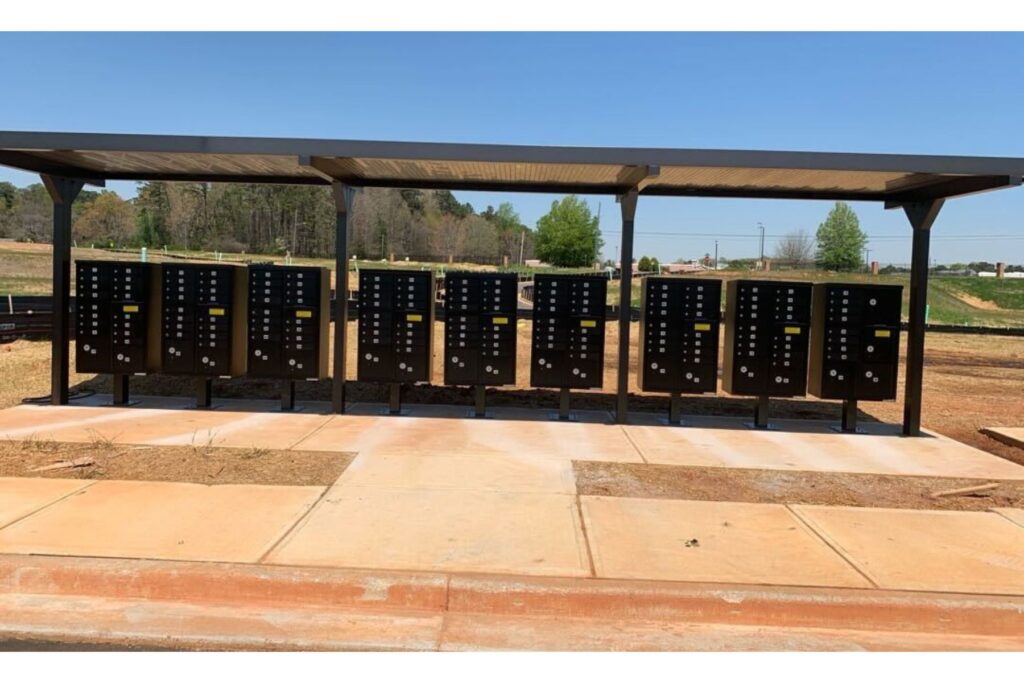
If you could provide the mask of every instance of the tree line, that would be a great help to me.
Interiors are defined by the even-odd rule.
[[[221,184],[178,182],[139,182],[136,198],[125,199],[113,191],[83,190],[72,207],[72,235],[79,246],[141,247],[236,252],[330,258],[334,254],[336,213],[329,187],[255,184]],[[499,263],[507,256],[512,263],[534,257],[535,232],[523,224],[510,202],[478,212],[468,203],[460,203],[450,192],[368,188],[358,194],[352,216],[349,252],[361,259],[456,260],[483,263]],[[52,239],[52,202],[41,183],[19,188],[5,181],[0,184],[0,236],[23,241],[48,242]]]

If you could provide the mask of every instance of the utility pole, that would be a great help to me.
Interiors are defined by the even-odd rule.
[[[869,248],[865,248],[865,265],[869,270],[871,266],[870,257],[871,250]]]
[[[759,268],[763,269],[764,265],[764,246],[765,230],[763,224],[760,222],[758,222],[758,227],[760,230],[760,249]]]
[[[521,241],[519,253],[519,264],[524,266],[524,251],[526,230],[525,227],[521,234]]]
[[[717,273],[718,269],[718,241],[716,238],[715,242],[714,255],[714,269]]]

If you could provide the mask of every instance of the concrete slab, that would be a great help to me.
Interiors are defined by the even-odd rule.
[[[979,430],[984,434],[1005,444],[1024,449],[1024,427],[1013,428],[1011,427],[987,427]]]
[[[658,464],[790,470],[827,471],[967,478],[1024,479],[1024,467],[935,433],[919,438],[900,437],[898,425],[865,424],[866,434],[839,434],[821,421],[777,420],[778,430],[766,431],[747,429],[740,418],[693,417],[687,427],[630,425],[623,428],[648,462]]]
[[[805,586],[870,587],[870,583],[809,530],[784,506],[762,504],[596,497],[586,496],[581,498],[585,526],[597,574],[601,578],[651,579],[685,581],[704,581]]]
[[[995,508],[993,511],[1001,515],[1023,527],[1024,527],[1024,509],[1012,508]]]
[[[44,406],[22,405],[0,411],[0,438],[11,440],[54,440],[54,433],[63,430],[78,429],[83,433],[100,428],[110,423],[138,416],[139,411],[127,408],[72,406]],[[147,410],[143,414],[155,418],[160,412]]]
[[[569,495],[453,490],[418,490],[340,485],[332,488],[312,513],[268,556],[267,563],[281,564],[435,571],[503,572],[536,575],[589,576],[589,564],[574,497]]]
[[[89,481],[66,479],[0,477],[0,528],[5,526],[93,483]]]
[[[218,422],[208,427],[206,432],[200,433],[195,430],[187,430],[146,442],[155,445],[197,445],[201,444],[220,447],[249,448],[262,448],[276,450],[286,450],[311,435],[330,421],[332,416],[312,413],[252,412],[223,411],[222,417],[228,421]]]
[[[318,487],[226,485],[220,486],[157,482],[101,481],[47,508],[0,531],[0,553],[47,554],[243,562],[256,562],[311,508],[325,489]]]
[[[491,455],[422,456],[412,455],[379,455],[366,453],[355,458],[339,479],[336,485],[411,489],[501,491],[519,493],[552,493],[575,494],[575,485],[572,464],[567,460],[522,457],[514,458]]]
[[[630,462],[642,462],[642,458],[618,425],[588,422],[560,422],[543,419],[507,419],[496,412],[494,419],[467,419],[463,410],[458,418],[346,414],[336,416],[318,432],[298,443],[296,449],[338,451],[398,455],[500,455],[512,458],[529,457]],[[543,417],[546,413],[535,410],[526,412],[535,417]]]
[[[893,589],[1023,595],[1024,591],[1024,529],[1005,518],[991,512],[966,512],[806,506],[792,506],[793,510],[880,587]]]

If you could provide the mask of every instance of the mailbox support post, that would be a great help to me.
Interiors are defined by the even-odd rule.
[[[280,399],[281,403],[280,407],[281,411],[293,411],[295,406],[295,382],[292,380],[281,380],[280,385]]]
[[[848,399],[843,401],[842,406],[842,411],[841,430],[844,432],[857,432],[858,402],[856,399]]]
[[[480,418],[486,417],[486,385],[478,384],[473,386],[474,394],[474,416]]]
[[[195,377],[196,397],[196,407],[203,409],[211,408],[212,404],[212,378],[208,377]]]
[[[130,401],[129,396],[129,375],[125,374],[112,374],[113,404],[118,405],[128,405]]]

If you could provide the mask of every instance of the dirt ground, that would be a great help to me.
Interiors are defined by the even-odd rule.
[[[291,451],[273,451],[259,448],[241,449],[200,446],[122,446],[100,441],[90,444],[73,444],[36,440],[0,442],[0,477],[24,476],[60,478],[187,482],[205,484],[332,485],[353,459],[353,455],[342,453]],[[92,463],[77,467],[32,471],[38,468],[73,460]]]
[[[995,507],[1024,507],[1024,482],[842,473],[767,470],[575,461],[574,466],[578,494],[587,495],[788,504],[801,504],[949,510],[985,510]],[[932,498],[933,493],[988,483],[999,483],[994,490],[961,495]]]

